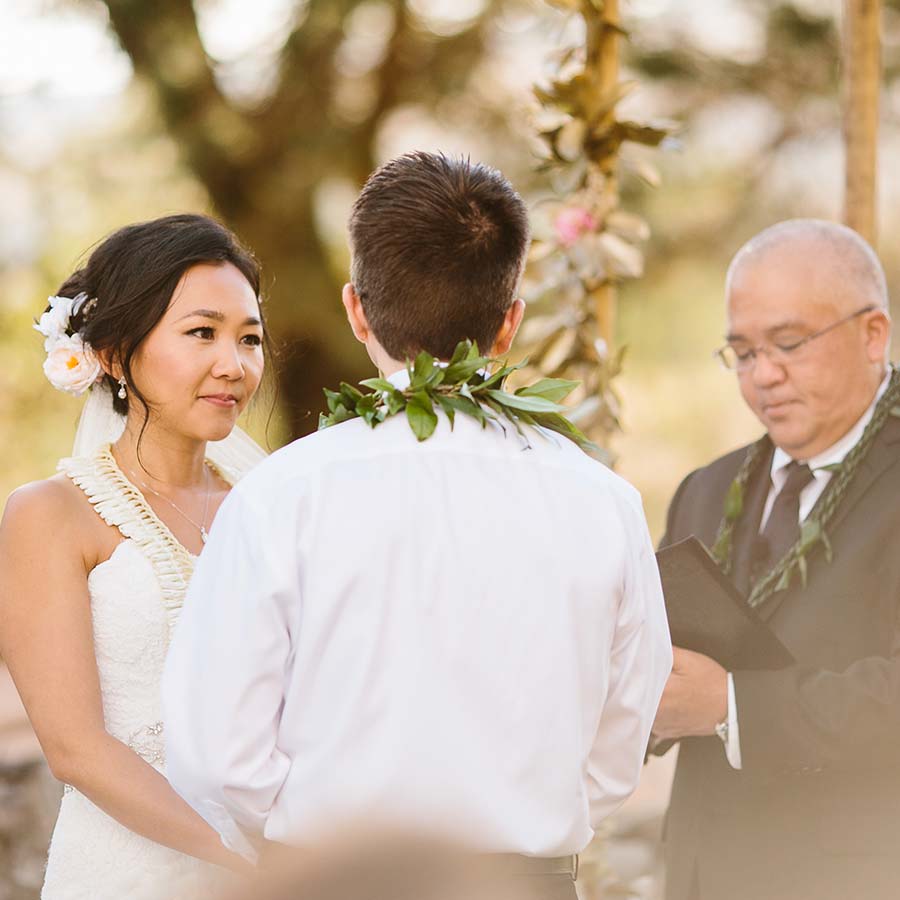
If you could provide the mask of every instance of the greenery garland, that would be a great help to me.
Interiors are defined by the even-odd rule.
[[[437,409],[443,410],[453,428],[456,413],[468,414],[486,428],[488,421],[497,422],[502,429],[505,421],[510,423],[527,444],[527,438],[521,426],[526,425],[545,428],[566,437],[588,452],[600,452],[598,447],[562,414],[567,410],[560,402],[578,386],[578,382],[546,377],[511,394],[504,390],[505,381],[511,373],[526,365],[527,361],[511,366],[480,355],[477,345],[467,340],[458,344],[449,363],[443,364],[426,352],[419,353],[414,362],[406,362],[410,380],[408,388],[400,389],[384,378],[371,378],[360,383],[371,390],[369,394],[343,382],[338,391],[324,389],[329,413],[320,415],[319,430],[356,417],[362,418],[372,429],[393,415],[405,412],[409,425],[419,441],[424,441],[433,434],[438,422]]]
[[[818,544],[822,544],[826,561],[830,563],[832,559],[832,548],[826,529],[844,497],[870,447],[890,416],[900,417],[900,371],[893,369],[887,389],[877,404],[872,418],[860,439],[840,463],[827,467],[834,475],[801,526],[801,536],[770,572],[765,575],[752,587],[747,603],[752,607],[758,607],[774,594],[788,588],[795,571],[799,574],[802,585],[806,587],[808,572],[807,554]],[[767,435],[750,447],[726,496],[723,515],[712,550],[713,555],[725,573],[730,573],[733,562],[733,530],[743,511],[746,487],[767,454],[770,441]]]

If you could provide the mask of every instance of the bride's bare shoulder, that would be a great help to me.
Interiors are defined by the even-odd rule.
[[[49,478],[28,483],[14,490],[7,500],[0,527],[4,540],[41,537],[49,544],[55,543],[61,538],[70,538],[74,535],[84,538],[85,526],[89,525],[91,517],[96,518],[92,508],[81,490],[66,475],[58,474]]]

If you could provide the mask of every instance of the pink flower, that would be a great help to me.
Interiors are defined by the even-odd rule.
[[[43,366],[44,372],[51,384],[57,389],[77,395],[83,393],[104,375],[101,367],[90,347],[77,334],[72,336],[63,335],[54,340],[49,338],[52,343]]]
[[[554,226],[558,242],[565,247],[569,247],[576,243],[580,236],[587,232],[596,230],[598,223],[594,215],[584,208],[576,206],[571,206],[563,209],[557,216],[554,222]]]

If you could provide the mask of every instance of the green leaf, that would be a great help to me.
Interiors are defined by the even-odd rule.
[[[488,360],[481,357],[476,357],[473,359],[469,359],[451,364],[443,372],[443,384],[457,384],[468,380],[474,374],[488,365]]]
[[[360,382],[361,385],[375,391],[390,392],[398,389],[391,382],[386,379],[379,377],[364,380]]]
[[[412,372],[410,387],[412,391],[418,391],[426,387],[440,384],[444,377],[444,369],[438,365],[434,357],[422,350],[418,355],[415,360]]]
[[[406,411],[409,423],[419,442],[423,441],[432,435],[437,425],[438,418],[434,411],[430,397],[423,391],[419,391],[411,396],[407,402]]]
[[[348,407],[352,407],[355,403],[363,397],[362,392],[354,386],[342,381],[340,385],[340,393],[345,402]]]
[[[560,434],[576,443],[583,451],[602,455],[602,448],[586,437],[576,426],[563,416],[557,413],[535,413],[532,417],[537,425]]]
[[[406,397],[399,391],[394,391],[387,395],[387,411],[389,415],[394,415],[400,412],[406,407],[407,403]]]
[[[726,495],[725,506],[724,510],[726,519],[730,521],[736,521],[740,516],[743,509],[743,488],[739,480],[735,479],[731,484]]]
[[[333,413],[341,401],[341,393],[325,388],[323,390],[329,411]]]
[[[468,358],[469,354],[472,349],[472,341],[464,340],[458,343],[449,362],[451,366]]]
[[[827,465],[818,468],[821,470],[826,471],[832,473],[836,473],[840,472],[843,467],[843,462],[839,462]]]
[[[527,412],[546,413],[563,412],[565,407],[539,396],[525,396],[517,394],[511,394],[498,390],[489,389],[484,392],[494,401],[508,407],[519,410],[523,410]]]
[[[447,404],[457,411],[461,412],[474,418],[485,428],[488,419],[480,405],[465,397],[450,395],[439,395],[440,402]]]
[[[820,522],[816,519],[808,519],[802,522],[799,546],[800,553],[803,554],[815,545],[821,538],[823,531]]]
[[[790,585],[790,570],[785,570],[779,579],[774,589],[774,592],[779,592],[785,590],[787,590]]]
[[[900,417],[900,405],[892,407],[890,411],[890,415],[894,417]]]
[[[805,589],[807,585],[808,575],[808,564],[805,556],[802,555],[797,558],[797,564],[800,576],[802,587]]]
[[[534,384],[519,389],[515,392],[516,396],[538,396],[557,403],[566,398],[581,382],[555,378],[543,378]]]
[[[456,411],[452,403],[449,402],[449,398],[445,396],[437,395],[437,401],[447,416],[450,424],[451,430],[453,430],[455,423],[455,417]]]
[[[493,386],[502,386],[502,382],[513,372],[523,367],[527,362],[523,361],[515,365],[502,367],[486,379],[473,387],[473,390],[480,391]]]
[[[827,534],[823,529],[821,533],[821,539],[824,549],[824,553],[826,561],[829,564],[833,561],[833,548],[830,540]]]

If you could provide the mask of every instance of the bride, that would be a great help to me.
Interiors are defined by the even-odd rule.
[[[202,215],[177,215],[125,227],[98,245],[85,265],[67,279],[35,327],[45,336],[45,372],[55,387],[76,394],[90,389],[72,457],[61,461],[57,476],[19,488],[9,499],[0,529],[0,654],[9,667],[54,776],[66,784],[49,854],[42,900],[156,900],[206,896],[226,877],[225,868],[245,872],[248,864],[224,847],[215,831],[176,794],[166,780],[159,686],[165,656],[193,567],[217,511],[231,486],[263,452],[234,426],[259,386],[264,364],[259,269],[253,257],[226,228]]]

